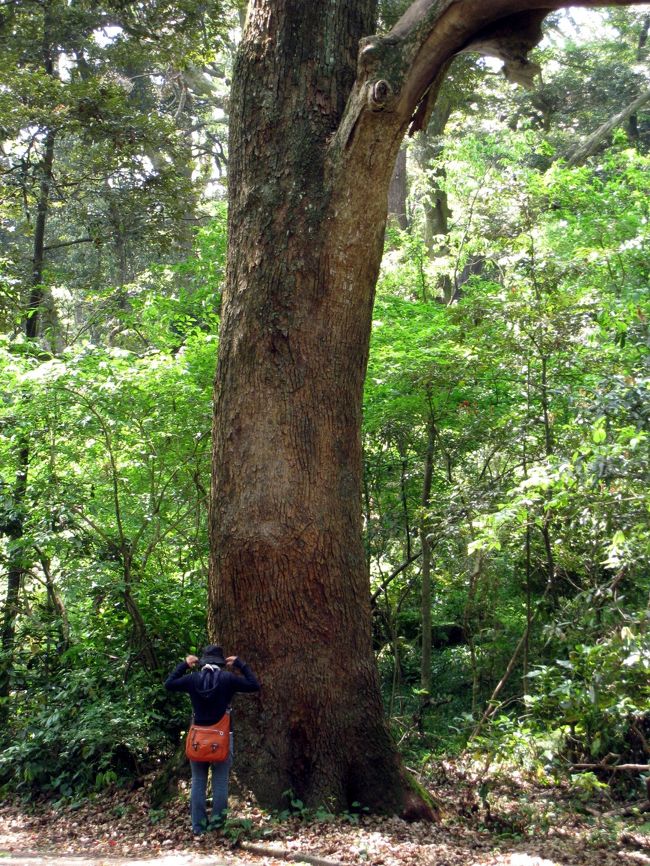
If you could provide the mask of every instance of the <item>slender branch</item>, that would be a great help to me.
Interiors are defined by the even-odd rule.
[[[455,264],[453,277],[454,295],[458,293],[459,288],[458,281],[458,272],[461,256],[470,231],[474,213],[474,208],[479,194],[482,190],[489,174],[492,170],[492,166],[488,165],[475,191],[471,201],[468,213],[467,221],[458,251]],[[450,304],[454,300],[453,295]]]
[[[421,685],[430,697],[432,689],[431,660],[432,629],[431,624],[431,547],[429,535],[430,528],[427,512],[430,506],[433,471],[433,462],[435,445],[438,437],[438,432],[430,393],[428,393],[429,413],[428,431],[421,498],[422,514],[420,525],[420,532],[422,556],[421,579],[421,624],[422,628],[421,661]]]
[[[50,251],[83,243],[93,243],[95,240],[95,238],[89,237],[85,237],[69,241],[61,242],[54,244],[44,246],[44,251]]]
[[[210,434],[206,432],[200,434],[195,441],[194,447],[191,453],[180,463],[172,471],[159,489],[152,511],[153,516],[159,514],[166,491],[182,469],[189,465],[196,456],[199,446]],[[148,525],[148,521],[144,521],[134,537],[132,543],[133,550],[142,536]]]
[[[549,590],[549,583],[547,586],[534,612],[528,617],[526,627],[517,645],[502,677],[492,693],[487,706],[482,716],[469,738],[468,742],[476,738],[482,729],[485,723],[496,711],[498,707],[496,700],[502,689],[505,685],[513,671],[520,654],[526,645],[531,627],[539,612]]]
[[[385,578],[377,589],[373,593],[371,597],[371,604],[374,606],[378,598],[395,578],[411,564],[421,557],[422,551],[420,550],[415,553],[404,561],[392,572]]]
[[[121,546],[124,549],[126,541],[122,517],[118,478],[119,478],[117,463],[113,452],[112,441],[110,433],[102,415],[97,411],[91,401],[82,394],[66,386],[59,386],[62,390],[71,394],[81,401],[96,418],[102,432],[111,467],[111,482],[114,504],[114,508],[117,528]]]
[[[500,443],[493,448],[492,448],[490,452],[485,460],[483,467],[478,476],[478,481],[482,481],[489,467],[492,457],[498,452],[501,447],[501,443]],[[502,473],[501,476],[497,476],[497,482],[502,476],[507,473]]]
[[[79,506],[72,505],[71,510],[84,522],[91,528],[110,546],[114,546],[114,539],[107,533],[96,523],[83,512]]]
[[[184,509],[182,504],[180,504],[173,515],[167,519],[168,526],[162,531],[158,531],[150,541],[140,559],[140,569],[144,571],[150,556],[163,539],[173,531],[179,532],[179,529],[182,524],[181,518],[185,518],[192,509]],[[144,525],[146,529],[147,522]],[[138,541],[140,536],[139,532]]]

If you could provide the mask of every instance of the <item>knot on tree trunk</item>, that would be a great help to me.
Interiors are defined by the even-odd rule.
[[[386,109],[393,101],[394,95],[393,89],[388,81],[380,79],[370,86],[368,96],[369,105],[372,110],[379,111]]]

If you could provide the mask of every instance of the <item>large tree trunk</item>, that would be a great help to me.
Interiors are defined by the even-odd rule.
[[[346,808],[356,800],[393,809],[401,808],[400,768],[384,720],[370,640],[370,595],[361,530],[361,477],[360,404],[366,365],[373,291],[380,259],[386,210],[387,177],[380,180],[383,196],[368,195],[366,220],[351,212],[347,202],[334,198],[325,165],[328,137],[337,127],[354,78],[358,39],[373,28],[373,0],[353,5],[322,0],[308,4],[258,2],[250,10],[231,99],[229,276],[224,301],[216,401],[214,502],[210,519],[216,555],[211,604],[213,629],[230,651],[245,653],[263,674],[263,693],[257,701],[240,702],[238,717],[247,708],[247,725],[238,724],[238,768],[264,803],[277,805],[288,788],[305,802]],[[321,33],[325,17],[331,27],[326,44]],[[391,164],[380,167],[390,177]]]
[[[390,176],[399,145],[411,120],[416,128],[425,123],[444,69],[454,53],[471,48],[474,39],[512,63],[525,64],[525,52],[539,37],[540,12],[513,22],[506,16],[534,4],[504,0],[488,4],[472,0],[418,0],[387,36],[364,39],[357,61],[359,38],[372,32],[375,0],[254,0],[251,4],[233,81],[229,175],[229,249],[216,383],[211,510],[210,632],[229,652],[245,656],[259,673],[264,687],[259,698],[241,699],[236,711],[238,772],[264,805],[278,806],[289,788],[307,804],[347,808],[355,799],[375,810],[403,812],[413,798],[385,723],[371,643],[369,582],[361,534],[361,398],[368,351],[374,288],[380,264]],[[539,4],[549,10],[563,4],[548,0]]]

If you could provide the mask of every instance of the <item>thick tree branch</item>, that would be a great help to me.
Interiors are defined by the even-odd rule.
[[[642,0],[615,0],[609,3],[598,0],[494,0],[488,4],[480,0],[416,0],[387,35],[361,39],[357,78],[333,143],[336,152],[349,150],[356,143],[361,149],[369,146],[364,127],[373,125],[373,115],[383,115],[384,134],[391,125],[399,141],[412,118],[416,129],[422,128],[425,116],[429,113],[449,62],[459,53],[474,51],[498,57],[504,61],[504,72],[510,80],[528,85],[539,67],[528,60],[527,54],[542,38],[542,21],[551,11],[570,6],[593,7],[638,5]]]
[[[650,88],[639,95],[623,109],[605,122],[591,135],[577,147],[573,151],[567,159],[567,165],[571,167],[580,165],[590,156],[597,151],[600,145],[611,133],[640,108],[650,101]]]

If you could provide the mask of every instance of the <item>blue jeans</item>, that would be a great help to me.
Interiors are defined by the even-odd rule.
[[[230,752],[226,761],[220,762],[204,762],[190,761],[192,777],[190,803],[192,830],[196,835],[205,832],[208,823],[206,805],[206,794],[209,768],[212,767],[212,820],[220,818],[227,808],[229,775],[233,760],[233,734],[230,733]]]

